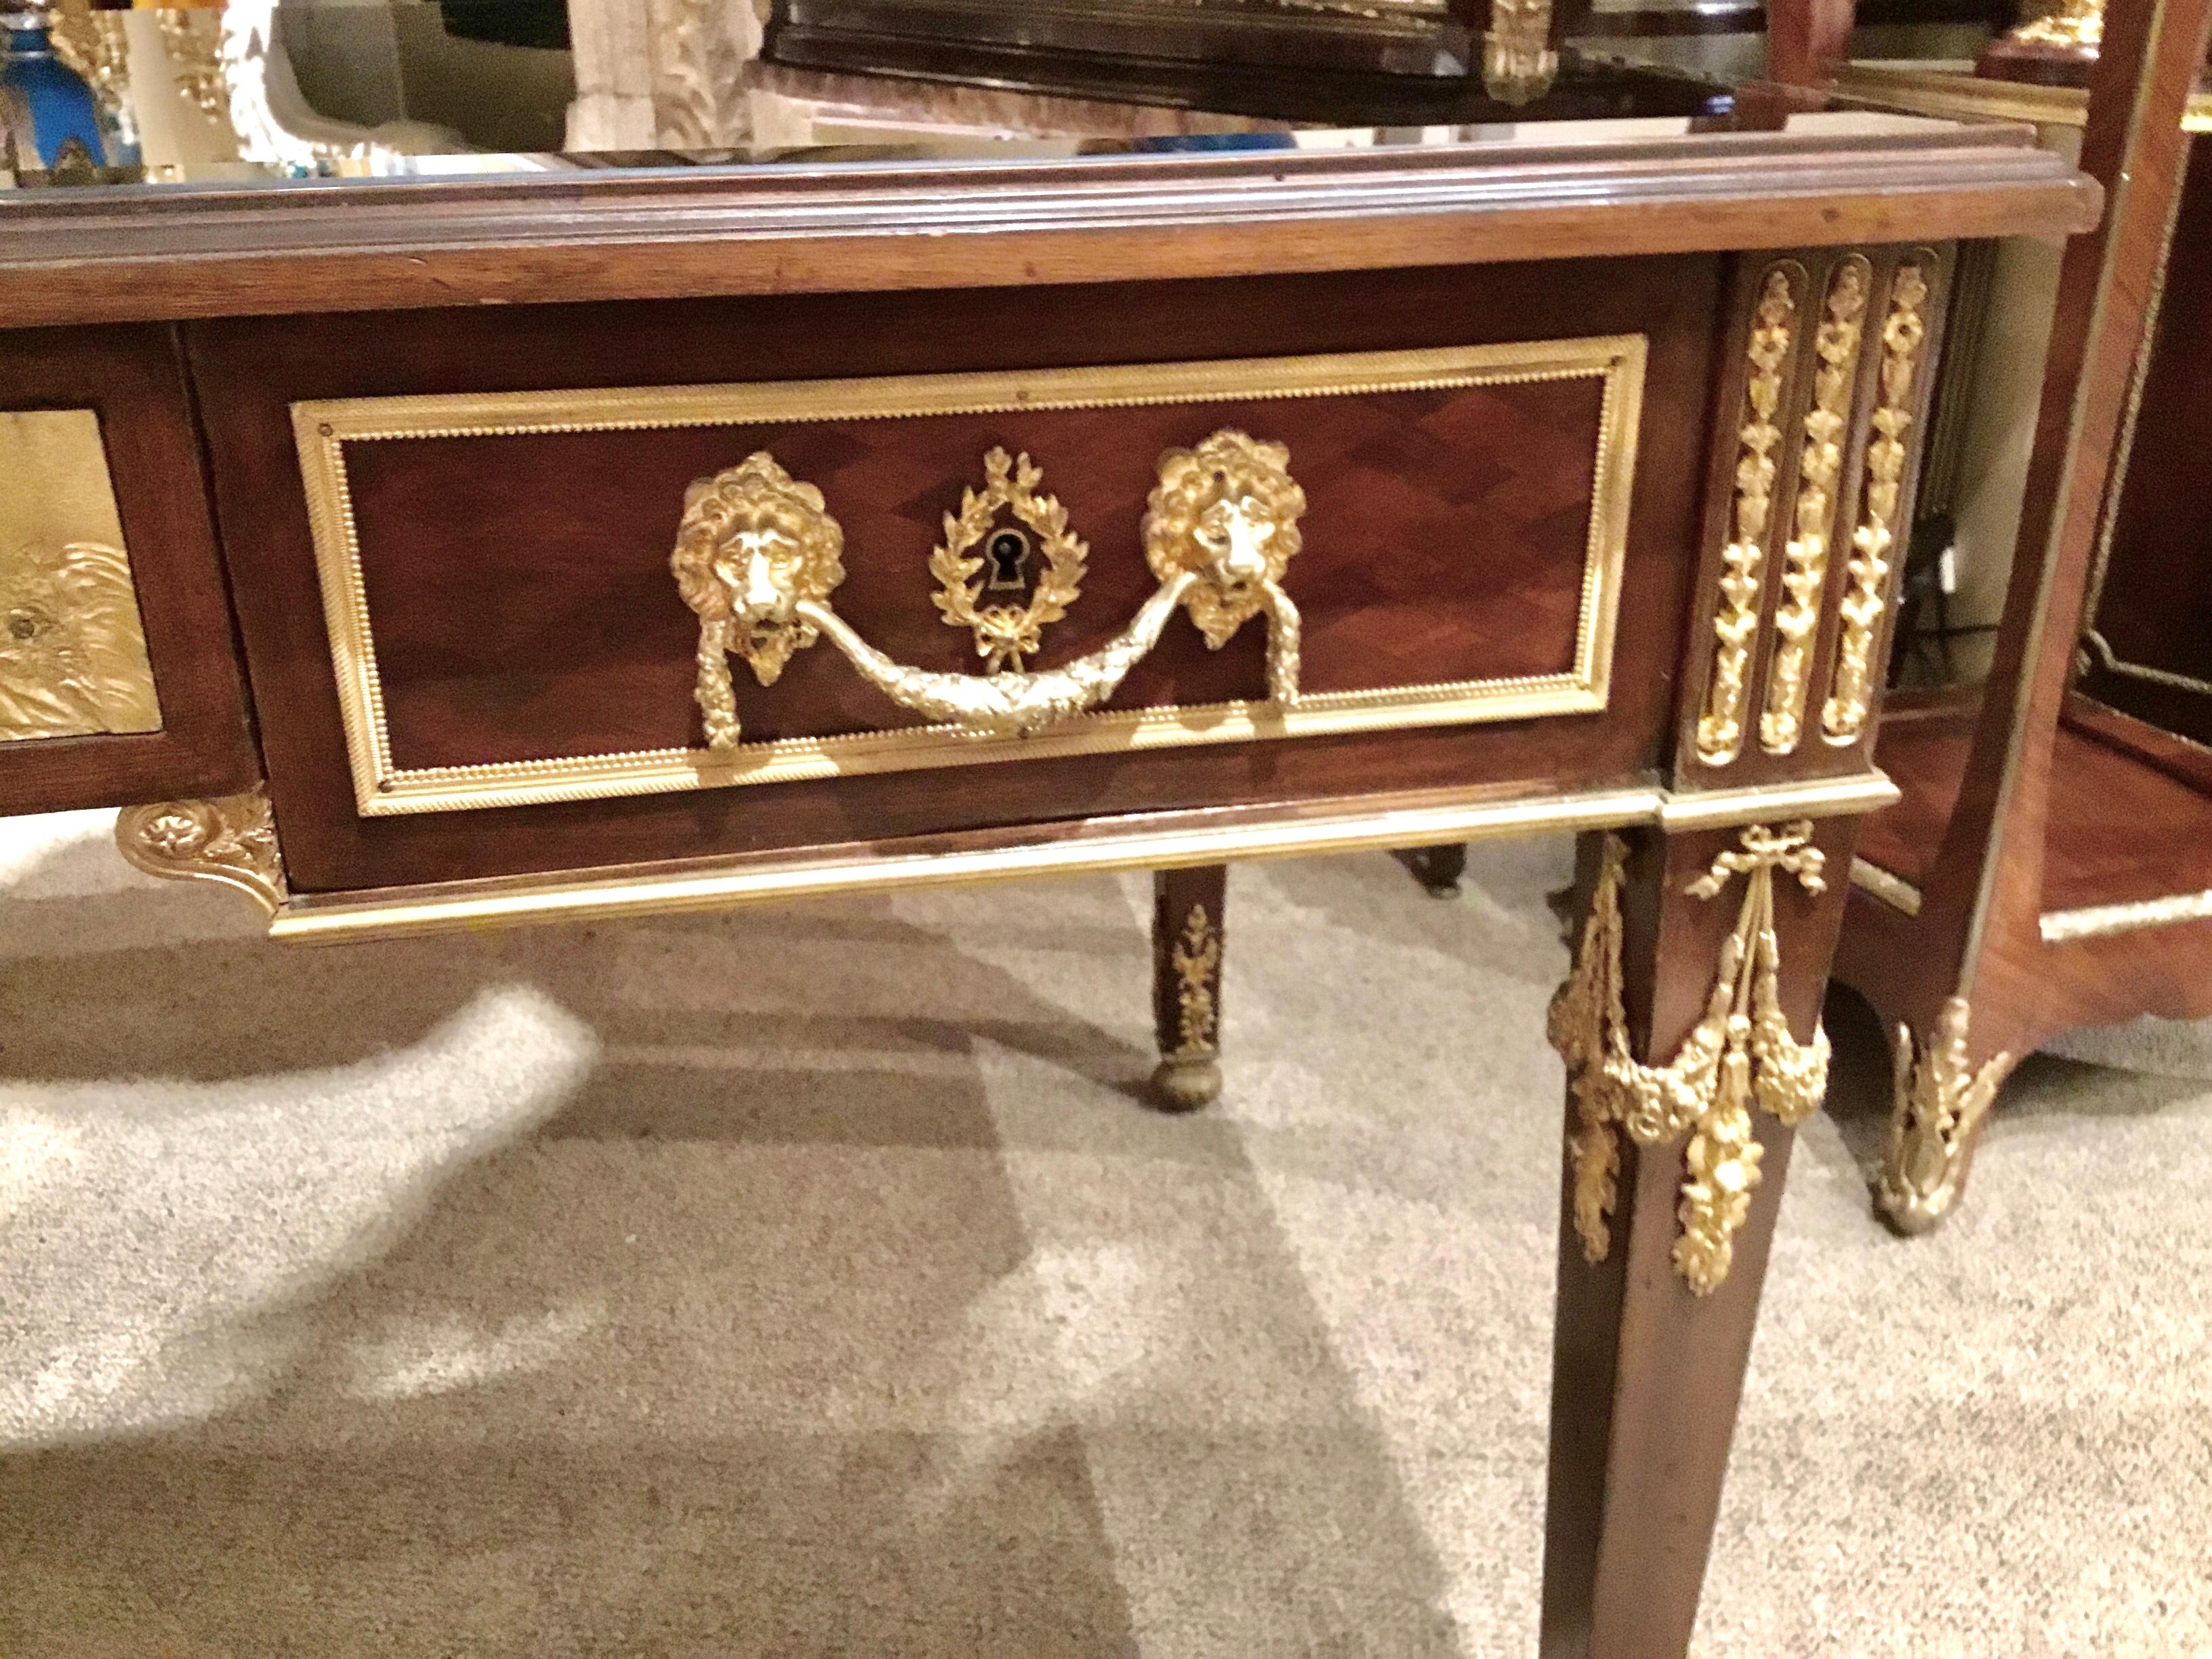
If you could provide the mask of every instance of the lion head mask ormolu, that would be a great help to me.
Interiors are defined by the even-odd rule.
[[[726,655],[732,652],[744,659],[763,686],[773,685],[794,652],[815,642],[817,629],[797,614],[800,600],[825,601],[843,579],[842,527],[828,514],[819,489],[793,479],[768,453],[756,453],[738,466],[690,485],[671,564],[683,599],[702,618],[697,693],[711,749],[734,750],[741,739]]]
[[[1220,649],[1248,620],[1265,611],[1270,613],[1269,680],[1273,700],[1287,706],[1297,699],[1299,615],[1282,586],[1289,562],[1303,545],[1297,522],[1307,507],[1305,493],[1288,472],[1288,446],[1258,441],[1240,431],[1224,430],[1212,434],[1193,450],[1174,449],[1163,455],[1142,531],[1149,565],[1161,580],[1187,571],[1200,576],[1183,601],[1211,649]]]

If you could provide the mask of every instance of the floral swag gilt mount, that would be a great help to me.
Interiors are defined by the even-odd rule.
[[[1824,854],[1811,844],[1813,825],[1802,820],[1777,830],[1753,824],[1687,889],[1693,898],[1716,899],[1741,874],[1747,879],[1735,926],[1723,943],[1705,1012],[1670,1060],[1653,1066],[1634,1058],[1624,1001],[1621,892],[1628,848],[1618,835],[1606,836],[1599,877],[1571,974],[1553,1001],[1549,1039],[1565,1060],[1577,1121],[1570,1139],[1574,1222],[1587,1261],[1599,1264],[1609,1255],[1621,1158],[1619,1131],[1644,1148],[1664,1148],[1687,1136],[1673,1263],[1693,1294],[1708,1295],[1726,1281],[1736,1234],[1747,1222],[1764,1151],[1754,1133],[1754,1105],[1793,1127],[1816,1109],[1826,1093],[1830,1042],[1818,1025],[1809,1043],[1796,1041],[1779,1003],[1780,946],[1774,918],[1777,872],[1794,877],[1809,895],[1825,891]]]
[[[1155,645],[1178,607],[1186,610],[1212,649],[1220,649],[1249,620],[1267,617],[1267,698],[1285,708],[1298,699],[1300,615],[1282,584],[1298,549],[1306,495],[1288,471],[1288,447],[1227,429],[1162,457],[1140,533],[1148,564],[1160,585],[1121,634],[1087,656],[1045,672],[1005,668],[981,675],[934,672],[897,663],[871,647],[831,608],[832,594],[844,579],[844,534],[817,487],[794,478],[765,451],[690,489],[671,566],[680,595],[700,620],[696,690],[709,750],[727,754],[742,743],[728,658],[742,658],[763,687],[773,686],[794,653],[827,635],[865,679],[901,706],[975,737],[1021,736],[1073,718],[1104,702]],[[1065,534],[1065,521],[1029,494],[1036,476],[1023,457],[1008,490]],[[995,481],[1006,470],[997,452],[987,465]],[[943,547],[933,557],[941,578],[949,556]]]

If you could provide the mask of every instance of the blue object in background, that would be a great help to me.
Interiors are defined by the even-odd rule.
[[[67,160],[105,166],[108,157],[95,97],[85,81],[57,58],[46,27],[15,13],[3,60],[0,62],[0,118],[9,130],[20,166],[52,168]]]
[[[1287,132],[1248,131],[1203,134],[1139,136],[1130,148],[1143,153],[1195,152],[1243,152],[1297,149],[1296,137]]]

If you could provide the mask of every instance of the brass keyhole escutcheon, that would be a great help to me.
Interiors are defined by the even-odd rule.
[[[1008,528],[996,531],[989,539],[986,551],[992,565],[988,586],[990,591],[1023,591],[1028,586],[1028,568],[1033,547],[1029,538],[1020,531]]]
[[[929,569],[939,586],[932,599],[948,626],[969,629],[988,672],[1020,672],[1042,647],[1043,632],[1078,599],[1090,550],[1069,525],[1067,512],[1055,497],[1042,492],[1043,473],[1029,455],[1010,456],[1000,447],[985,456],[985,488],[963,489],[960,511],[945,514],[944,538],[930,556]]]

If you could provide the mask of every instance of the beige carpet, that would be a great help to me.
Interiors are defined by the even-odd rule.
[[[1468,896],[1437,903],[1384,856],[1241,870],[1232,886],[1229,1101],[1194,1120],[1158,1117],[1131,1096],[1150,1066],[1143,883],[1102,879],[339,951],[276,950],[234,896],[134,878],[91,814],[0,830],[0,1652],[6,1659],[836,1656],[1055,1659],[1060,1656],[1528,1656],[1534,1642],[1559,1085],[1540,1014],[1565,959],[1540,897],[1565,867],[1563,843],[1480,849]],[[1705,1659],[2212,1654],[2212,1085],[2036,1060],[2013,1087],[1963,1214],[1936,1238],[1901,1243],[1869,1221],[1863,1188],[1880,1057],[1842,1003],[1840,1121],[1816,1120],[1797,1158],[1698,1646]]]

